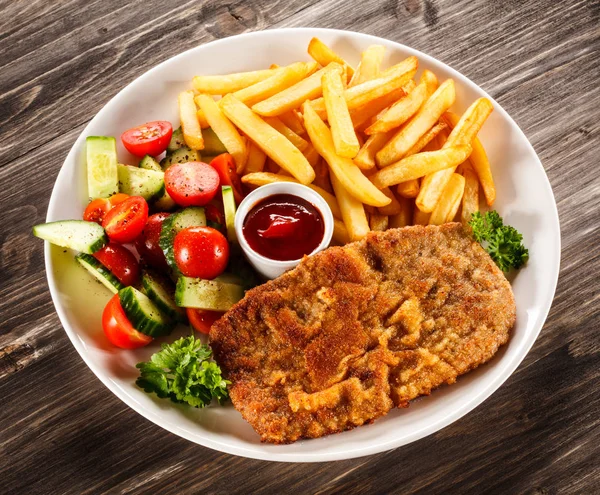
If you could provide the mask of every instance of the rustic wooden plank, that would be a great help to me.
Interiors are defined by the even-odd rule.
[[[0,183],[4,184],[0,204],[0,393],[3,405],[0,420],[0,479],[5,493],[172,493],[195,492],[222,493],[591,493],[600,491],[600,475],[596,460],[600,452],[599,388],[600,324],[597,272],[600,267],[600,181],[596,169],[600,109],[598,3],[575,0],[563,2],[463,2],[424,0],[357,2],[350,0],[291,2],[186,3],[132,2],[127,12],[118,2],[59,1],[55,2],[0,2],[0,107]],[[30,225],[43,220],[52,185],[66,153],[86,122],[127,82],[162,60],[205,41],[244,31],[281,26],[314,26],[358,30],[406,43],[452,65],[491,93],[513,116],[537,149],[553,186],[561,220],[563,250],[560,280],[551,314],[531,353],[504,386],[473,412],[435,435],[389,453],[359,459],[316,465],[267,463],[230,456],[191,444],[145,421],[115,398],[90,372],[70,344],[56,317],[46,286],[41,243],[31,241]]]

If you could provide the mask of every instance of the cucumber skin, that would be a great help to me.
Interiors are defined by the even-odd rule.
[[[167,153],[172,153],[180,148],[185,145],[183,134],[181,126],[173,131],[170,141],[167,147]]]
[[[123,289],[118,292],[120,303],[129,321],[136,330],[151,337],[157,337],[169,335],[174,327],[174,322],[164,315],[148,297],[134,288],[130,286]],[[137,299],[146,298],[154,308],[158,317],[165,321],[163,322],[158,321],[147,316],[139,305]]]
[[[154,159],[151,155],[145,155],[140,162],[139,167],[143,169],[161,172],[162,170],[158,161]]]
[[[161,160],[160,165],[163,171],[165,171],[172,165],[176,163],[185,163],[193,161],[201,161],[201,156],[199,152],[190,148],[186,146],[183,146],[178,149],[168,154]]]
[[[177,228],[176,222],[178,221],[178,218],[185,218],[181,215],[187,215],[191,213],[190,209],[199,208],[204,212],[203,207],[188,207],[181,211],[173,214],[166,218],[163,222],[159,238],[159,245],[163,251],[168,265],[173,271],[175,275],[179,275],[180,273],[174,258],[173,247],[174,238],[181,228]],[[197,226],[201,226],[206,225],[206,221],[204,218],[204,223],[198,222]],[[185,225],[183,228],[197,225]]]
[[[123,289],[125,287],[112,272],[99,261],[91,255],[84,253],[80,253],[75,256],[76,261],[101,283],[110,290],[113,294],[117,294],[119,290]],[[87,267],[90,266],[100,274],[98,275]]]
[[[151,299],[160,310],[176,321],[183,323],[187,323],[187,317],[185,312],[176,306],[174,299],[171,299],[172,307],[164,301],[160,294],[155,290],[154,285],[160,285],[165,292],[170,292],[164,286],[161,280],[157,277],[147,272],[145,272],[142,277],[142,285],[146,295]]]
[[[173,244],[176,233],[174,226],[175,218],[177,214],[176,212],[168,217],[163,222],[159,238],[159,245],[165,256],[167,263],[177,276],[179,273],[174,257]]]
[[[98,237],[98,239],[87,245],[84,249],[80,246],[75,246],[67,242],[65,243],[60,243],[54,242],[48,239],[48,236],[44,236],[44,230],[47,230],[47,226],[50,226],[74,222],[91,223],[95,222],[87,222],[83,220],[65,220],[63,221],[58,221],[35,225],[32,230],[34,236],[35,236],[56,245],[70,249],[74,249],[88,254],[92,254],[105,246],[109,240],[102,228],[102,235]]]

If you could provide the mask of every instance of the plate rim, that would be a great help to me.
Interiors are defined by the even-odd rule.
[[[66,164],[73,159],[79,144],[88,135],[88,130],[104,110],[123,93],[128,91],[139,79],[149,77],[162,66],[202,48],[269,33],[305,32],[317,37],[321,33],[362,38],[372,42],[384,41],[406,51],[411,52],[432,65],[440,65],[462,83],[491,100],[494,105],[494,110],[518,130],[532,152],[546,180],[543,185],[552,200],[552,217],[557,226],[557,241],[554,246],[553,255],[557,261],[549,286],[534,329],[519,356],[514,357],[489,386],[475,394],[451,413],[421,429],[410,433],[402,438],[378,443],[343,452],[317,453],[299,453],[256,450],[219,442],[196,433],[194,436],[185,429],[166,422],[153,412],[146,409],[122,390],[120,386],[104,375],[104,371],[89,358],[83,342],[69,323],[66,314],[61,307],[59,293],[54,276],[49,243],[44,243],[44,265],[52,301],[64,330],[81,358],[92,372],[115,396],[141,416],[162,428],[193,443],[225,453],[254,459],[279,462],[324,462],[356,458],[388,451],[408,444],[437,432],[468,414],[500,388],[527,356],[545,324],[555,296],[560,270],[562,245],[560,222],[556,200],[548,176],[538,155],[526,135],[503,107],[482,88],[451,66],[429,55],[402,43],[376,36],[349,30],[303,27],[267,29],[249,32],[215,40],[193,47],[163,61],[132,80],[103,105],[87,124],[73,143],[56,177],[49,202],[46,218],[47,222],[56,220],[54,212],[59,201],[55,186],[66,170]]]

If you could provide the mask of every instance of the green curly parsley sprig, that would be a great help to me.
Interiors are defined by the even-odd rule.
[[[211,349],[193,336],[181,338],[171,344],[162,344],[160,351],[152,355],[151,360],[147,362],[140,362],[136,366],[140,371],[140,375],[135,383],[147,393],[154,393],[161,398],[168,398],[177,403],[186,403],[194,407],[202,408],[210,404],[213,397],[218,399],[219,403],[224,403],[228,398],[227,385],[231,383],[221,377],[221,370],[217,364],[208,360],[211,355]]]
[[[515,228],[503,224],[503,220],[496,211],[489,211],[483,215],[479,212],[473,213],[469,222],[475,240],[481,244],[500,269],[504,272],[508,272],[511,267],[517,269],[527,262],[529,256],[528,251],[522,243],[522,236]]]

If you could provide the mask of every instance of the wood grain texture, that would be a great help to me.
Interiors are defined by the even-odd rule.
[[[132,2],[67,0],[53,2],[0,0],[0,182],[3,186],[0,204],[0,493],[477,493],[577,494],[600,492],[600,325],[598,272],[600,268],[600,184],[598,162],[600,107],[600,4],[597,0],[527,1],[382,0],[378,1],[332,0],[217,2],[202,1],[162,2],[149,0]],[[441,59],[473,80],[499,101],[526,133],[545,166],[557,200],[562,230],[562,266],[556,297],[546,325],[530,353],[509,380],[485,403],[457,422],[434,435],[394,451],[365,458],[314,465],[268,463],[229,456],[193,444],[160,429],[127,408],[96,379],[77,354],[62,329],[50,299],[44,274],[42,243],[31,241],[30,226],[44,219],[52,185],[70,147],[87,122],[123,86],[154,65],[200,43],[246,31],[293,26],[331,27],[365,32],[401,42]]]

